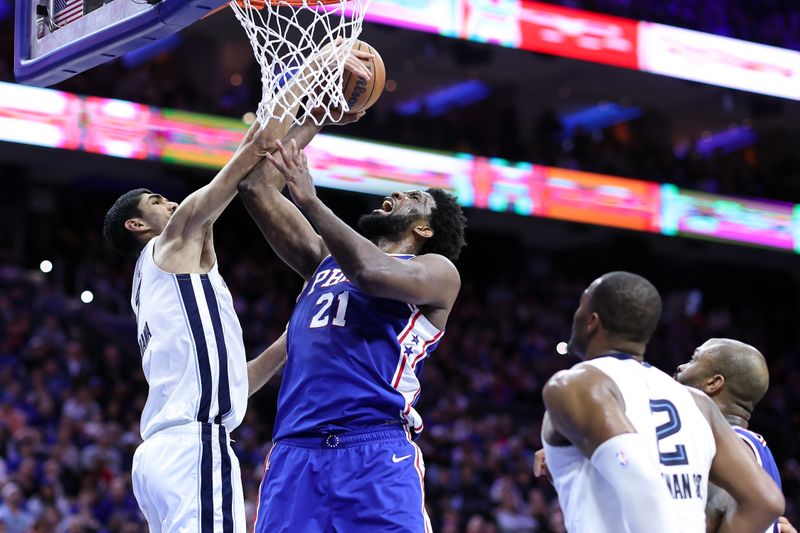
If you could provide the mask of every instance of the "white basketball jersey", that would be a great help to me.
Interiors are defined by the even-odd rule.
[[[135,268],[131,302],[137,321],[138,338],[144,373],[149,386],[148,398],[141,419],[141,434],[145,439],[162,429],[190,422],[223,424],[230,432],[241,423],[245,413],[248,395],[246,359],[240,323],[234,309],[232,297],[215,264],[208,274],[174,274],[165,272],[156,265],[153,256],[155,237],[142,250]]]
[[[628,356],[617,355],[598,358],[582,363],[597,368],[609,376],[617,385],[623,396],[626,415],[638,432],[647,440],[648,450],[664,481],[664,489],[668,494],[680,527],[675,533],[704,533],[706,529],[705,510],[709,469],[716,452],[716,445],[710,426],[690,393],[686,388],[658,369]],[[632,531],[623,519],[622,510],[624,506],[637,505],[636,501],[620,502],[613,488],[578,449],[572,446],[553,446],[544,442],[547,465],[552,475],[564,515],[566,528],[571,533],[642,533]]]

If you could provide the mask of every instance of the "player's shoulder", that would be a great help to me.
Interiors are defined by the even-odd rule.
[[[430,268],[440,269],[453,274],[460,279],[460,276],[456,267],[450,259],[440,254],[432,253],[413,256],[410,261],[425,265]]]
[[[591,396],[611,394],[617,398],[621,398],[621,394],[617,385],[609,375],[588,362],[581,362],[568,369],[559,371],[547,381],[543,389],[543,396],[555,400],[565,396]]]
[[[762,448],[768,448],[768,446],[765,438],[760,434],[745,428],[738,426],[732,426],[734,431],[737,435],[741,439],[745,441],[749,444],[757,445]]]
[[[454,293],[453,300],[461,288],[461,280],[460,275],[456,267],[452,261],[443,255],[432,253],[415,256],[410,260],[425,267],[425,276],[438,280],[442,283],[442,288],[446,287]]]

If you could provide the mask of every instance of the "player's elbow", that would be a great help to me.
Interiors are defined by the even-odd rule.
[[[256,180],[251,177],[247,177],[247,178],[241,181],[237,186],[237,190],[240,195],[247,197],[251,197],[255,196],[257,187],[256,184]]]
[[[738,512],[749,515],[754,522],[758,516],[758,521],[762,521],[767,524],[775,521],[779,516],[783,515],[785,508],[785,500],[780,490],[774,482],[770,479],[764,479],[764,483],[760,484],[760,489],[758,483],[751,487],[747,494],[735,499]]]
[[[761,504],[765,510],[769,510],[771,516],[775,519],[784,514],[785,508],[785,499],[779,488],[773,483],[771,483],[771,487],[763,493],[763,497],[764,501]]]

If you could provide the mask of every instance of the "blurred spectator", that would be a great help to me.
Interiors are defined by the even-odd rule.
[[[7,533],[26,533],[34,525],[34,517],[29,511],[25,509],[25,504],[23,494],[19,486],[15,482],[10,482],[4,486],[1,493],[4,502],[0,506],[0,523],[4,523]]]
[[[665,315],[647,357],[669,373],[688,358],[695,347],[710,336],[733,336],[754,344],[766,352],[772,376],[771,389],[757,411],[752,428],[765,434],[781,466],[789,516],[795,520],[800,498],[800,470],[796,458],[800,446],[794,437],[800,430],[800,369],[795,361],[800,286],[790,274],[718,265],[690,265],[683,271],[624,243],[602,252],[573,250],[543,255],[492,235],[473,239],[460,264],[463,290],[448,323],[448,336],[425,368],[419,408],[426,420],[426,431],[418,442],[426,457],[426,502],[436,532],[564,533],[563,519],[552,486],[531,476],[532,452],[540,447],[541,386],[550,375],[574,361],[553,354],[555,343],[565,338],[581,289],[601,270],[634,264],[663,290]],[[129,474],[134,450],[140,442],[138,420],[147,395],[130,310],[115,303],[129,297],[130,268],[102,247],[100,240],[89,239],[77,259],[84,270],[98,273],[79,284],[101,282],[118,293],[114,298],[78,306],[63,288],[75,286],[75,279],[28,275],[22,268],[0,281],[0,507],[6,528],[20,527],[25,531],[145,531],[145,526],[132,494]],[[215,244],[238,310],[249,353],[254,354],[279,335],[290,314],[300,280],[274,257],[243,210],[232,209],[217,225]],[[233,437],[240,462],[249,518],[253,517],[264,458],[269,448],[278,382],[252,397],[246,418]],[[72,229],[82,235],[95,233],[107,199],[62,191],[64,202],[83,214],[71,216]],[[38,313],[43,300],[61,303]],[[32,214],[31,226],[45,223]],[[54,239],[53,251],[67,245]],[[486,265],[484,257],[495,257],[494,264]]]

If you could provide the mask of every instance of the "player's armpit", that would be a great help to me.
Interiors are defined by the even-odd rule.
[[[564,437],[579,449],[587,458],[591,457],[597,447],[604,442],[618,435],[637,432],[625,414],[625,409],[621,394],[615,383],[603,372],[591,366],[585,365],[578,365],[569,370],[559,372],[549,379],[543,389],[543,398],[551,423],[558,434]]]
[[[710,481],[727,491],[737,504],[728,506],[717,531],[721,533],[761,533],[783,513],[785,503],[781,492],[766,472],[749,456],[736,435],[711,399],[703,394],[690,389],[698,406],[706,417],[714,435],[717,449],[711,467],[709,477]]]

